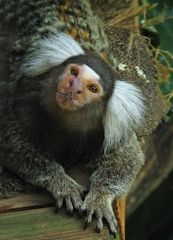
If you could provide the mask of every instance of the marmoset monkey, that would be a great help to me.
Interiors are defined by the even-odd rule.
[[[10,75],[10,80],[13,76],[14,81],[7,80],[7,87],[1,86],[1,92],[8,91],[8,97],[1,99],[0,114],[1,119],[6,115],[6,120],[1,125],[3,136],[1,156],[1,165],[10,170],[26,182],[45,189],[52,193],[56,201],[56,207],[61,208],[64,201],[68,211],[72,213],[74,209],[86,212],[86,224],[90,223],[94,213],[97,219],[97,230],[101,231],[103,227],[103,218],[107,220],[111,234],[116,234],[117,223],[112,208],[112,201],[127,193],[135,177],[144,161],[144,157],[137,138],[136,133],[143,123],[145,116],[144,98],[138,87],[119,78],[111,67],[95,53],[86,52],[69,34],[58,32],[56,33],[48,33],[46,38],[40,38],[30,52],[25,54],[23,62],[17,65],[18,77]],[[93,173],[90,178],[90,186],[86,193],[85,188],[68,176],[65,169],[71,165],[74,169],[79,162],[84,165],[91,162],[93,167]],[[30,36],[20,38],[27,47],[25,40]],[[11,66],[10,72],[14,72]]]
[[[60,209],[65,201],[67,211],[71,212],[75,209],[86,212],[86,225],[91,222],[94,213],[97,219],[97,230],[101,231],[103,227],[103,219],[107,220],[111,234],[115,234],[117,223],[112,208],[112,201],[127,193],[136,175],[144,162],[144,157],[136,135],[145,122],[145,115],[144,98],[140,89],[133,84],[119,78],[115,71],[98,55],[108,49],[109,45],[100,22],[93,14],[88,1],[50,1],[44,0],[33,1],[21,0],[17,2],[13,0],[2,0],[0,4],[0,16],[2,15],[5,22],[12,21],[12,28],[6,31],[7,36],[12,32],[12,42],[7,41],[8,37],[0,37],[0,50],[2,57],[7,59],[8,64],[0,64],[0,127],[2,131],[1,142],[0,164],[28,183],[45,189],[52,193],[56,201],[56,208]],[[74,168],[79,164],[92,166],[92,173],[90,179],[90,188],[86,189],[66,174],[69,167]],[[0,196],[3,196],[6,186],[0,183]],[[67,32],[76,33],[76,42]],[[17,187],[17,180],[13,190],[23,189],[22,185]],[[79,31],[75,32],[74,22]]]

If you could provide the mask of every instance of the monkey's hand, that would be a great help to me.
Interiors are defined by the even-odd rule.
[[[112,202],[114,198],[118,199],[119,198],[127,193],[135,177],[144,161],[144,157],[139,143],[137,138],[135,134],[133,134],[128,142],[118,148],[112,149],[112,151],[105,153],[97,159],[95,159],[99,162],[95,162],[98,164],[90,179],[91,181],[90,190],[86,197],[82,206],[82,210],[86,210],[87,214],[86,222],[87,224],[91,222],[93,214],[95,213],[97,220],[97,229],[100,230],[103,228],[103,217],[108,222],[109,228],[111,233],[115,236],[117,223],[113,211],[112,206]]]
[[[84,187],[80,185],[76,182],[70,177],[66,174],[65,173],[61,175],[63,176],[54,177],[53,181],[51,181],[51,184],[48,190],[52,193],[56,200],[56,212],[62,207],[63,203],[64,202],[65,202],[67,211],[70,213],[72,213],[74,209],[79,209],[83,203],[82,199],[85,189]]]
[[[87,195],[86,196],[83,204],[81,208],[81,211],[86,211],[87,217],[86,215],[85,225],[85,229],[92,220],[94,213],[95,215],[97,220],[96,231],[99,232],[103,229],[103,219],[105,219],[107,221],[109,228],[111,234],[115,236],[116,234],[117,221],[116,221],[112,207],[112,202],[114,198],[114,195],[106,192],[99,189],[97,190],[91,189]]]

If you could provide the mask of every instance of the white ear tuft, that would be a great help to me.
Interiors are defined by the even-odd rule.
[[[121,142],[128,138],[129,134],[136,130],[140,127],[143,122],[145,111],[145,107],[143,102],[144,98],[140,90],[135,86],[133,84],[118,80],[115,83],[115,85],[112,96],[108,103],[106,112],[105,117],[103,122],[104,126],[104,132],[105,136],[104,143],[104,151],[110,150],[113,146],[117,146]]]
[[[22,66],[21,69],[22,73],[26,76],[36,76],[41,74],[47,71],[53,67],[60,64],[64,61],[73,56],[82,55],[84,54],[84,51],[74,39],[70,36],[64,33],[59,33],[57,34],[51,35],[46,38],[41,40],[38,44],[38,49],[35,50],[30,56],[26,58],[25,62]]]

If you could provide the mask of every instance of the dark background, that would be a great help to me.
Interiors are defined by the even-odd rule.
[[[134,213],[127,219],[126,232],[126,240],[173,240],[173,170],[165,179],[157,189],[153,192],[150,195]],[[156,31],[153,35],[151,32],[151,36],[156,44],[161,49],[168,51],[171,57],[165,58],[164,56],[160,56],[160,62],[166,66],[173,67],[173,0],[169,0],[163,1],[162,0],[156,1],[150,0],[149,3],[158,3],[157,7],[147,13],[147,19],[154,18],[158,20],[152,22],[154,23],[149,26],[145,27],[150,30],[154,28]],[[173,75],[171,71],[167,78],[161,79],[160,86],[162,93],[169,96],[169,100],[172,105],[173,106]],[[170,111],[164,118],[163,122],[168,122],[172,121],[173,117],[173,108],[170,106]],[[166,16],[163,22],[161,16]],[[141,17],[141,23],[143,20]],[[159,18],[161,22],[159,24]],[[173,142],[173,135],[172,140]]]
[[[129,240],[173,240],[173,171],[165,180],[158,189],[154,191],[134,213],[127,221],[126,230],[126,239]]]

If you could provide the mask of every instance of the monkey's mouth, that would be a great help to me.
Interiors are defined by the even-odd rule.
[[[59,108],[65,111],[72,112],[72,111],[76,111],[83,106],[83,103],[77,99],[75,97],[72,93],[67,92],[63,93],[65,92],[58,92],[57,90],[56,95],[56,102]]]
[[[72,99],[73,99],[71,94],[60,92],[56,92],[56,96],[57,100],[63,100],[72,101]]]

